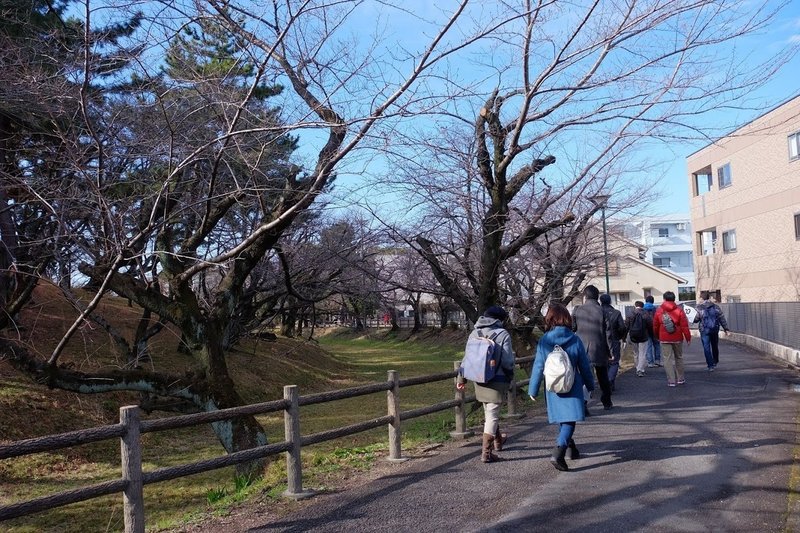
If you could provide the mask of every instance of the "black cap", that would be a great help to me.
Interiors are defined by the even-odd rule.
[[[493,318],[500,320],[505,320],[508,315],[506,311],[500,306],[493,305],[486,309],[483,314],[484,317]]]

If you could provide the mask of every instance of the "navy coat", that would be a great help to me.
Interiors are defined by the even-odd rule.
[[[567,393],[557,393],[546,391],[546,398],[549,423],[556,423],[578,421],[584,421],[584,404],[583,385],[590,391],[594,390],[594,383],[589,360],[583,344],[579,337],[568,328],[561,326],[556,326],[541,337],[538,344],[528,391],[529,395],[536,397],[543,382],[544,363],[547,356],[553,349],[558,344],[568,355],[572,364],[576,368],[575,379],[572,389]]]

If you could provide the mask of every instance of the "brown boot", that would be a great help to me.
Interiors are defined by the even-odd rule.
[[[499,425],[495,434],[493,443],[493,447],[495,451],[502,451],[503,445],[507,439],[507,434],[500,432]]]
[[[493,443],[496,438],[492,435],[487,433],[483,433],[483,438],[481,460],[484,463],[488,463],[498,461],[500,458],[493,453]]]

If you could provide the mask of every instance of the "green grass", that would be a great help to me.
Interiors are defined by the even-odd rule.
[[[297,384],[301,395],[386,380],[388,370],[396,370],[402,378],[448,371],[461,356],[463,338],[453,331],[439,334],[427,334],[420,340],[406,341],[391,336],[355,338],[351,335],[327,335],[319,339],[320,344],[330,355],[327,361],[315,354],[313,364],[298,352],[273,364],[286,375],[284,384]],[[247,483],[235,478],[232,467],[145,487],[145,511],[149,530],[168,529],[210,515],[227,513],[229,508],[254,497],[266,505],[290,509],[292,505],[279,497],[286,487],[285,462],[280,454],[268,465],[264,477]],[[86,445],[79,453],[72,450],[29,456],[0,463],[0,503],[10,503],[119,477],[119,449],[116,441]],[[323,491],[333,488],[344,479],[366,471],[388,452],[388,436],[385,427],[302,449],[304,487]],[[11,533],[50,531],[68,532],[122,530],[122,495],[113,495],[2,523],[2,529]],[[143,459],[145,471],[219,456],[223,453],[209,426],[143,435]],[[386,393],[378,393],[357,398],[301,407],[301,432],[305,435],[363,421],[386,414]],[[404,422],[402,447],[407,450],[421,444],[447,440],[454,424],[452,410],[445,411]],[[408,410],[451,399],[454,393],[452,380],[402,388],[400,392],[401,410]],[[241,376],[238,381],[248,401],[265,401],[281,397],[281,386],[258,383]],[[258,417],[272,443],[284,441],[283,414],[274,414]],[[242,347],[242,357],[257,357],[258,347]],[[471,424],[479,424],[482,414],[476,411],[469,418]],[[100,406],[114,412],[117,404]],[[4,389],[0,396],[14,393]]]

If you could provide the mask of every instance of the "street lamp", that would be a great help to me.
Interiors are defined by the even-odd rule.
[[[601,194],[597,194],[587,198],[592,202],[601,208],[602,217],[603,239],[605,271],[606,294],[610,294],[609,269],[609,262],[607,240],[606,215],[606,209],[609,198],[610,200],[610,195]]]

